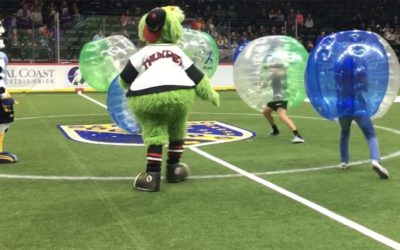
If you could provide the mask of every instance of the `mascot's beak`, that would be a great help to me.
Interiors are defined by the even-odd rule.
[[[165,23],[166,16],[166,12],[164,9],[160,8],[155,8],[148,13],[145,20],[145,26],[143,31],[143,35],[146,40],[150,43],[154,43],[159,40],[160,36],[161,38],[162,29]]]

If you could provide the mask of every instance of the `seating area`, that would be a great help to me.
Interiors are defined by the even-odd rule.
[[[140,47],[137,37],[137,24],[141,15],[154,7],[169,4],[175,4],[185,10],[186,18],[185,27],[198,29],[210,33],[216,40],[220,49],[232,51],[243,42],[267,35],[289,35],[295,37],[304,44],[307,49],[311,50],[317,41],[323,35],[342,30],[356,29],[373,31],[384,37],[398,52],[400,45],[400,33],[399,18],[400,0],[355,0],[351,1],[341,0],[334,1],[312,0],[289,0],[285,1],[271,0],[248,1],[242,0],[204,0],[200,1],[190,0],[149,1],[131,0],[89,0],[85,1],[71,0],[25,0],[21,1],[3,0],[0,3],[0,17],[7,26],[6,49],[12,56],[13,60],[44,61],[52,61],[57,60],[57,50],[62,61],[74,61],[78,59],[80,50],[85,43],[92,40],[99,31],[104,36],[116,34],[124,35]],[[41,10],[42,21],[36,23],[33,19],[34,8]],[[23,16],[28,10],[33,14],[27,19]]]

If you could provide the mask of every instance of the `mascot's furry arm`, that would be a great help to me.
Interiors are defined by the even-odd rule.
[[[201,99],[211,101],[215,106],[219,107],[220,103],[219,94],[215,91],[213,90],[211,82],[209,78],[205,75],[204,75],[203,79],[199,82],[195,89],[197,96],[199,96]]]

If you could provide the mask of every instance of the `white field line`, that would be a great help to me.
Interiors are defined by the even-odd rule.
[[[78,91],[78,95],[79,95],[88,100],[98,105],[99,106],[103,107],[103,108],[107,109],[107,105],[104,104],[84,94],[80,91]]]
[[[400,243],[397,242],[348,219],[325,208],[296,194],[289,191],[278,186],[259,177],[255,174],[250,173],[227,162],[203,151],[196,147],[188,147],[193,151],[239,174],[239,176],[244,176],[273,190],[306,206],[338,222],[363,234],[377,241],[394,249],[400,249]],[[0,178],[8,178],[31,179],[36,179],[69,180],[109,180],[122,179],[131,180],[132,177],[75,177],[43,176],[17,175],[4,175],[0,174]],[[337,167],[337,165],[331,165],[333,166],[328,166],[316,168],[280,171],[265,172],[270,174],[287,173],[313,171]],[[105,108],[105,105],[79,92],[78,94],[91,101]],[[388,128],[377,126],[382,129],[398,134],[400,134],[400,131]],[[399,151],[385,157],[386,158],[395,157],[400,155],[400,151]],[[352,165],[357,165],[368,161],[360,161],[358,162],[353,162]],[[226,176],[231,176],[236,177],[236,175],[223,175]],[[262,172],[257,174],[263,174]]]
[[[321,206],[298,195],[280,187],[270,182],[231,164],[218,158],[203,151],[196,147],[188,147],[193,151],[201,155],[206,158],[215,162],[256,182],[261,184],[279,193],[304,205],[334,220],[363,234],[373,239],[394,249],[400,249],[400,243],[397,242],[365,227],[338,214],[335,213]]]
[[[77,181],[84,180],[112,181],[129,180],[133,179],[133,177],[121,176],[103,176],[105,177],[97,176],[51,176],[29,175],[20,175],[0,174],[0,178],[13,179],[49,180],[73,180]],[[317,171],[335,168],[339,168],[339,165],[330,165],[326,166],[285,170],[261,172],[251,173],[259,176],[266,175],[270,175],[285,174],[305,172]],[[232,178],[243,177],[239,174],[222,174],[220,175],[210,175],[190,176],[189,179],[201,179],[224,178]],[[74,117],[72,116],[93,116],[108,115],[106,114],[83,114],[79,115],[65,115],[43,116],[19,118],[16,120],[27,120],[43,118]],[[251,113],[218,113],[196,112],[191,113],[197,114],[220,115],[237,115],[258,116],[261,114]],[[78,91],[78,95],[79,95],[92,102],[104,108],[108,108],[104,104]],[[400,131],[382,126],[374,126],[380,129],[400,135]],[[388,159],[400,156],[400,150],[382,157],[382,159]],[[369,162],[369,160],[362,160],[349,163],[349,166],[355,166],[364,164]],[[304,119],[325,120],[325,119],[317,117],[297,116],[292,116],[290,117]]]
[[[68,176],[54,176],[32,175],[1,174],[0,173],[0,178],[7,179],[17,179],[40,180],[45,180],[68,181],[86,181],[90,180],[101,181],[115,181],[132,180],[135,178],[132,176]],[[339,168],[339,165],[328,165],[326,166],[316,167],[295,169],[283,170],[260,172],[255,172],[250,174],[259,176],[278,175],[283,174],[287,174],[307,172],[318,171],[330,169]],[[215,175],[204,175],[190,176],[189,179],[199,180],[204,179],[214,179],[235,178],[244,177],[240,174],[217,174]],[[391,158],[400,157],[400,151],[397,151],[381,158],[386,160]],[[371,162],[368,160],[362,160],[349,163],[349,166],[357,166]],[[396,132],[400,133],[400,131]]]
[[[25,117],[19,118],[15,118],[15,120],[32,120],[36,119],[51,118],[55,118],[72,117],[78,117],[85,116],[83,117],[90,116],[105,116],[109,114],[105,113],[102,113],[104,114],[80,114],[62,115],[55,115],[43,116]]]

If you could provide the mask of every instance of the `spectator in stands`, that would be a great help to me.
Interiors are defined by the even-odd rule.
[[[13,28],[8,34],[8,45],[10,48],[10,53],[11,57],[15,59],[19,59],[22,57],[21,54],[21,50],[20,45],[21,45],[19,32],[18,31],[16,28]]]
[[[61,9],[65,8],[69,8],[68,4],[66,0],[63,0],[61,3]]]
[[[262,37],[267,35],[267,31],[264,25],[260,25],[259,30],[259,36]]]
[[[51,29],[55,27],[56,25],[55,17],[57,13],[57,10],[55,9],[51,9],[48,15],[48,16],[45,17],[45,24],[50,28],[48,29],[52,28]]]
[[[99,29],[97,33],[94,35],[92,39],[93,41],[103,39],[104,37],[103,30],[101,29]]]
[[[53,38],[50,34],[48,30],[47,25],[45,25],[40,27],[39,26],[38,33],[38,40],[40,40],[40,38],[44,40],[41,44],[43,46],[48,46],[44,44],[48,43],[46,44],[48,44],[51,39]]]
[[[214,19],[211,17],[207,20],[205,28],[205,32],[209,33],[211,36],[216,37],[218,36],[218,33],[214,24]]]
[[[139,23],[140,19],[143,14],[141,8],[138,6],[136,6],[133,14],[134,21],[137,23]]]
[[[308,14],[308,15],[304,23],[304,27],[309,28],[313,28],[314,26],[314,20],[312,16],[310,15],[312,14]]]
[[[36,45],[33,41],[33,31],[30,27],[29,29],[26,29],[25,32],[22,33],[20,37],[20,42],[21,46],[29,46]]]
[[[232,51],[236,51],[235,50],[239,45],[237,41],[237,38],[235,37],[231,37],[230,44],[230,48]]]
[[[306,44],[306,50],[307,48],[308,52],[311,52],[314,47],[314,45],[313,41],[309,40],[308,40]]]
[[[272,26],[271,29],[271,35],[278,35],[278,31],[276,27],[277,26]]]
[[[378,25],[374,20],[372,20],[368,28],[370,29],[370,31],[374,32],[378,32],[380,27],[379,23]]]
[[[43,21],[42,10],[40,5],[35,5],[31,14],[31,18],[33,26],[38,27],[42,25],[43,23]]]
[[[29,10],[29,6],[26,2],[25,4],[23,4],[22,8],[17,11],[17,19],[20,27],[23,28],[27,28],[31,27],[31,11]]]
[[[226,12],[220,3],[219,5],[218,3],[217,8],[214,13],[213,16],[215,16],[217,18],[225,18],[226,16]]]
[[[211,18],[213,14],[213,11],[210,5],[207,5],[204,10],[203,9],[202,16],[205,18]]]
[[[191,28],[195,30],[201,30],[199,31],[203,30],[203,26],[204,26],[202,17],[198,16],[191,22]]]
[[[8,41],[9,45],[14,47],[19,46],[20,46],[20,37],[17,29],[15,28],[14,28],[13,28],[10,33],[9,31]]]
[[[228,8],[228,10],[226,12],[226,17],[229,18],[236,18],[237,16],[237,14],[234,8],[234,6],[232,3]]]
[[[50,40],[54,40],[55,34],[55,30],[50,30],[46,24],[45,23],[42,27],[42,31],[45,36]]]
[[[52,11],[58,12],[58,8],[55,2],[56,1],[50,1],[49,3],[44,6],[44,16],[46,17],[50,16]]]
[[[38,29],[38,36],[36,39],[38,45],[36,58],[37,56],[37,59],[44,60],[44,59],[49,60],[52,56],[52,52],[53,52],[52,48],[53,46],[52,42],[47,35],[43,26]]]
[[[286,31],[285,26],[281,26],[280,31],[280,35],[286,35]]]
[[[384,34],[388,32],[389,32],[390,28],[389,22],[388,24],[387,22],[385,26],[382,30],[382,34]]]
[[[120,24],[121,22],[122,27],[126,27],[128,25],[132,23],[131,16],[130,17],[130,12],[129,10],[125,10],[125,12],[121,15],[120,20]]]
[[[296,15],[294,11],[294,9],[290,9],[286,19],[287,20],[287,24],[290,28],[291,27],[294,25],[295,25],[296,21]]]
[[[296,21],[297,25],[302,26],[304,25],[304,17],[300,10],[297,10],[296,13]]]
[[[266,7],[264,5],[261,9],[260,7],[258,14],[257,12],[257,17],[260,19],[264,19],[264,20],[270,17],[268,17],[268,12]]]
[[[276,21],[280,22],[284,22],[285,20],[285,18],[283,14],[280,9],[278,9],[277,14]]]
[[[11,30],[15,28],[16,30],[17,28],[17,17],[16,13],[13,13],[9,20],[6,23],[6,30]]]
[[[110,4],[109,4],[111,8],[119,13],[121,13],[123,11],[122,4],[120,0],[110,0]]]
[[[400,45],[400,32],[399,30],[395,30],[394,35],[394,44],[399,45]]]
[[[269,12],[269,15],[268,16],[269,20],[274,21],[276,21],[278,16],[278,10],[275,8],[271,8]]]
[[[254,27],[252,25],[248,25],[246,30],[247,36],[250,40],[252,40],[256,38],[258,36],[256,36]]]
[[[392,26],[395,27],[399,25],[400,25],[399,17],[396,15],[393,17],[392,24]]]
[[[72,16],[74,24],[76,24],[80,22],[81,18],[81,16],[79,10],[77,0],[74,0],[72,4]]]
[[[357,12],[353,17],[352,19],[353,23],[353,28],[359,29],[363,30],[362,25],[364,22],[363,18],[360,12]]]
[[[129,40],[130,36],[128,32],[127,29],[122,29],[121,34],[127,38],[128,38]]]
[[[30,5],[32,4],[33,0],[22,0],[20,3],[21,6],[25,5],[26,3],[30,9]]]
[[[393,28],[389,28],[389,30],[387,30],[384,34],[384,38],[391,44],[393,44],[395,40],[395,39],[394,29]]]
[[[226,37],[222,35],[218,36],[218,37],[216,41],[217,44],[219,49],[227,49],[228,47],[228,41]]]
[[[62,10],[62,12],[59,18],[60,18],[60,22],[61,28],[66,29],[71,28],[73,24],[73,21],[72,16],[70,12],[68,7],[63,7]]]
[[[326,33],[325,31],[320,31],[320,32],[316,39],[316,44],[317,44],[325,37]]]

